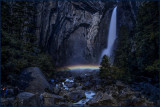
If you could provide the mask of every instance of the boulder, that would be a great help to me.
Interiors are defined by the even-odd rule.
[[[54,87],[54,92],[55,94],[59,94],[60,90],[61,90],[60,87]]]
[[[18,106],[39,106],[43,103],[41,103],[41,100],[39,96],[39,95],[34,94],[29,92],[21,92],[23,93],[19,93],[16,98],[16,103],[13,105]]]
[[[102,98],[103,94],[100,90],[99,92],[97,92],[95,96],[85,104],[89,105],[98,105],[100,99]]]
[[[69,92],[66,97],[67,97],[68,100],[72,102],[77,102],[82,99],[86,97],[85,95],[85,91],[81,90],[76,91],[78,90],[70,92]]]
[[[50,85],[41,71],[38,67],[31,67],[24,69],[21,74],[20,77],[19,82],[19,86],[20,84],[21,89],[25,90],[27,92],[38,93],[36,92],[41,93],[42,93],[46,90],[51,90],[51,89]]]
[[[43,105],[46,106],[52,106],[56,104],[61,101],[64,101],[64,98],[61,96],[57,96],[59,95],[52,94],[45,92],[39,96],[43,99]]]
[[[97,91],[97,93],[92,99],[87,102],[87,105],[94,106],[112,106],[116,105],[116,100],[110,95],[106,93],[103,93],[99,91],[98,93]]]
[[[65,85],[69,88],[73,87],[74,85],[74,83],[72,82],[65,82]]]
[[[59,95],[64,97],[68,96],[68,92],[69,94],[68,90],[63,89],[62,88],[59,94]]]

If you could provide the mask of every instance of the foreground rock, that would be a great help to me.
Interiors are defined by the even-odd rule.
[[[99,92],[92,98],[94,99],[91,99],[88,103],[87,101],[87,105],[98,106],[112,106],[116,105],[116,100],[110,95],[106,93]]]
[[[14,93],[15,89],[12,87],[7,87],[8,91],[8,96],[2,96],[1,100],[1,104],[5,106],[54,106],[58,105],[67,106],[75,106],[80,105],[87,106],[85,105],[94,106],[146,106],[158,105],[159,104],[158,99],[159,97],[157,93],[159,92],[158,87],[152,86],[148,83],[144,84],[141,83],[137,84],[135,83],[131,85],[124,83],[121,81],[115,81],[110,84],[107,84],[108,80],[107,81],[103,81],[98,78],[96,74],[94,75],[86,74],[84,71],[82,76],[70,77],[70,75],[69,74],[67,78],[60,76],[60,80],[59,77],[54,78],[54,83],[56,84],[52,87],[54,87],[51,92],[51,90],[50,85],[45,78],[41,71],[36,67],[32,67],[25,69],[22,73],[20,77],[20,86],[26,91],[24,92],[19,93],[19,92],[24,90],[17,91],[18,95]]]
[[[28,92],[36,93],[39,92],[37,93],[42,93],[46,90],[51,90],[51,88],[48,82],[45,77],[41,71],[38,67],[30,67],[25,69],[24,69],[20,76],[20,82],[19,80],[20,87],[24,90]]]
[[[15,101],[14,105],[17,106],[38,106],[42,105],[41,100],[39,96],[39,95],[34,94],[29,92],[23,92],[19,94],[18,94]]]
[[[67,97],[69,100],[69,101],[74,102],[76,102],[86,97],[85,95],[85,91],[81,90],[77,90],[79,91],[74,91],[69,93]]]
[[[49,94],[51,93],[43,92],[45,93],[41,94],[40,98],[41,97],[42,100],[43,98],[43,105],[46,106],[52,106],[58,104],[60,102],[64,101],[64,98],[61,96],[60,96],[53,94]]]
[[[15,99],[16,98],[1,98],[1,105],[4,106],[10,106],[14,105]]]

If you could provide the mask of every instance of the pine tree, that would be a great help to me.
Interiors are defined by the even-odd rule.
[[[104,55],[102,59],[102,61],[100,65],[100,77],[104,78],[108,78],[106,77],[110,75],[109,74],[111,71],[111,65],[110,65],[108,56]]]

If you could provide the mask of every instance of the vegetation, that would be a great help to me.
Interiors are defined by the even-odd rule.
[[[159,60],[159,44],[158,46],[159,40],[159,12],[158,3],[156,2],[148,2],[150,3],[145,3],[143,7],[142,5],[139,9],[137,17],[137,22],[135,30],[135,34],[133,38],[134,44],[135,44],[133,48],[134,48],[134,50],[131,54],[133,59],[134,56],[135,65],[134,67],[142,74],[149,76],[154,76],[154,75],[148,72],[147,72],[146,68],[149,66],[152,66],[155,61]],[[158,72],[157,70],[157,74],[158,76]],[[157,63],[159,63],[158,61]],[[149,73],[149,75],[147,74]]]
[[[136,76],[142,76],[140,75],[146,76],[153,79],[153,81],[157,81],[158,83],[159,69],[159,44],[158,46],[159,40],[159,13],[158,2],[144,2],[144,4],[139,7],[137,15],[137,22],[135,28],[131,31],[128,30],[127,27],[123,26],[120,27],[120,31],[118,39],[119,43],[117,50],[115,52],[115,58],[114,65],[119,68],[125,70],[123,71],[128,72]]]
[[[36,40],[37,42],[37,38],[35,35],[35,25],[34,21],[36,12],[35,10],[34,3],[30,2],[20,1],[18,2],[0,2],[2,3],[1,8],[1,20],[2,24],[1,29],[1,40],[2,38],[1,47],[1,65],[2,83],[3,81],[7,82],[6,79],[9,76],[19,74],[22,69],[27,67],[36,66],[40,67],[48,77],[52,72],[49,71],[54,71],[54,67],[52,64],[51,58],[43,52],[41,50],[37,45]]]
[[[128,75],[126,75],[128,74],[124,72],[124,70],[117,68],[119,67],[113,66],[109,63],[109,59],[105,54],[102,59],[101,65],[100,68],[100,77],[104,79],[108,79],[117,80],[129,81],[130,79]]]

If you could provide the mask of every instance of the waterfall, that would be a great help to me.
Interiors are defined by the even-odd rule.
[[[107,46],[108,47],[104,49],[101,55],[100,62],[101,62],[103,56],[106,55],[109,57],[111,57],[111,56],[113,49],[114,43],[116,39],[116,16],[117,12],[116,14],[117,10],[116,12],[117,9],[117,5],[113,10],[110,23],[108,37]]]

